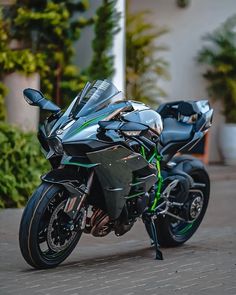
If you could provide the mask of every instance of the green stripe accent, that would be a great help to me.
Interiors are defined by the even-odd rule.
[[[124,198],[127,199],[128,199],[139,196],[145,193],[146,192],[141,192],[131,195],[128,196]]]
[[[87,127],[93,123],[97,123],[98,122],[106,117],[107,117],[107,113],[105,114],[104,114],[95,118],[89,120],[81,125],[78,129],[74,130],[74,132],[70,135],[74,135],[76,134]]]
[[[87,168],[91,168],[97,166],[97,164],[91,164],[87,163],[89,164],[84,163],[74,162],[65,161],[60,164],[69,165],[75,165]]]
[[[143,183],[141,180],[140,182],[132,183],[131,182],[130,186],[135,186]]]
[[[143,146],[141,146],[141,155],[142,155],[145,160],[146,158],[145,150]]]

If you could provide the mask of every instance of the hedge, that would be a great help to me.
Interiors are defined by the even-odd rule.
[[[49,165],[40,150],[40,147],[35,133],[25,133],[19,130],[18,128],[11,126],[4,122],[0,122],[0,208],[20,207],[24,206],[29,197],[40,182],[40,175],[49,170]]]

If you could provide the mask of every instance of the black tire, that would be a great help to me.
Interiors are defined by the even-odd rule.
[[[36,190],[28,202],[23,213],[19,231],[19,241],[21,252],[27,263],[35,268],[51,268],[56,266],[65,260],[73,250],[77,244],[81,236],[82,232],[81,230],[71,233],[71,237],[69,238],[69,242],[64,237],[64,247],[67,241],[69,246],[60,251],[50,248],[48,238],[48,226],[51,219],[52,221],[53,211],[57,210],[58,212],[56,218],[62,214],[62,207],[66,201],[67,197],[67,193],[63,187],[58,185],[46,183],[42,183]],[[43,244],[48,247],[48,250],[44,250],[40,247]],[[58,232],[58,230],[54,232]]]
[[[175,219],[167,215],[164,217],[158,217],[155,222],[157,230],[157,235],[160,245],[164,247],[173,247],[178,246],[184,243],[191,238],[196,231],[200,225],[205,214],[208,206],[210,190],[210,183],[208,174],[205,169],[204,165],[200,161],[188,156],[183,156],[175,159],[175,161],[182,170],[187,173],[193,178],[194,182],[199,183],[205,184],[205,188],[200,186],[197,189],[198,193],[203,195],[203,203],[201,211],[198,217],[193,223],[189,224],[181,221],[177,223]],[[146,230],[153,241],[151,230],[149,225],[145,223]],[[175,224],[175,226],[172,225]]]

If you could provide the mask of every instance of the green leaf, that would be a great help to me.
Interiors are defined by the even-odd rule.
[[[199,51],[197,58],[198,62],[208,65],[207,68],[203,76],[208,80],[209,84],[208,89],[209,95],[215,99],[219,99],[223,102],[224,108],[224,113],[227,122],[236,123],[236,50],[236,15],[229,18],[218,28],[211,33],[206,34],[202,39],[208,44],[203,46],[202,50]]]
[[[20,207],[24,205],[30,195],[40,182],[40,175],[49,170],[49,166],[42,154],[35,134],[31,133],[24,133],[16,128],[0,121],[0,151],[1,155],[0,160],[0,201],[1,199],[0,207]]]
[[[157,102],[158,98],[165,96],[167,94],[158,85],[159,79],[169,79],[170,77],[168,69],[168,62],[161,56],[161,52],[168,50],[167,46],[161,44],[159,39],[169,31],[166,27],[158,27],[149,22],[151,11],[141,11],[131,14],[127,8],[126,29],[126,92],[128,97],[137,100],[139,100],[145,103],[152,104]]]

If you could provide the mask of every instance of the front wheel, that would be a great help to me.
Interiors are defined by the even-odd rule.
[[[65,204],[69,196],[66,190],[62,186],[48,183],[42,183],[36,190],[28,202],[22,216],[19,232],[19,241],[21,252],[27,263],[36,268],[48,268],[55,267],[67,258],[76,246],[82,234],[82,230],[71,226],[72,225],[72,221],[64,211]]]
[[[190,188],[188,197],[189,203],[189,209],[188,211],[193,220],[191,223],[180,221],[173,217],[166,215],[163,217],[161,216],[155,220],[157,231],[157,235],[160,245],[165,247],[169,247],[178,246],[184,243],[191,238],[196,231],[200,225],[205,214],[208,205],[210,189],[210,184],[208,175],[206,171],[203,167],[195,167],[188,163],[186,172],[193,178],[194,183],[198,184],[199,186],[194,188]],[[147,232],[152,240],[153,239],[150,227],[148,224],[145,224]]]

